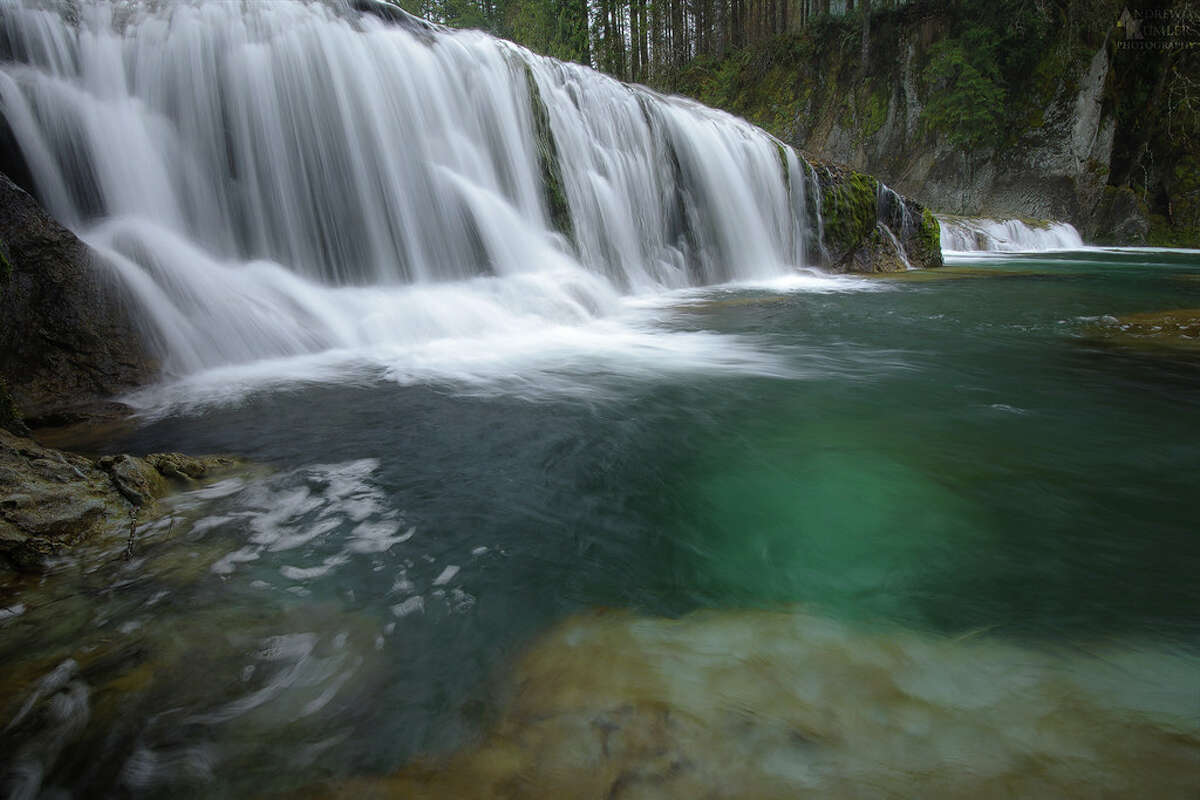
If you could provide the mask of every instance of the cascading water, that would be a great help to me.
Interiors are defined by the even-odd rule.
[[[918,227],[902,196],[881,182],[877,189],[877,216],[879,220],[877,227],[891,245],[896,255],[907,269],[911,269],[912,265],[905,248],[892,229],[893,227],[900,232],[900,237],[907,241]]]
[[[1014,252],[1048,250],[1080,249],[1084,246],[1078,231],[1069,223],[1054,221],[1037,222],[1032,224],[1016,219],[999,220],[995,219],[948,216],[939,216],[941,244],[943,251],[966,252]]]
[[[625,85],[585,68],[553,61],[478,32],[418,31],[331,2],[211,3],[95,3],[59,8],[11,4],[0,11],[0,107],[43,203],[103,256],[137,298],[148,337],[159,346],[168,374],[180,376],[215,367],[335,350],[410,346],[499,335],[537,336],[552,326],[577,326],[612,314],[621,295],[777,275],[804,262],[806,165],[769,135],[729,115]]]

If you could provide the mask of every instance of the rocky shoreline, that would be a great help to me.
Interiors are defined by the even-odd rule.
[[[18,571],[42,571],[50,560],[70,547],[100,534],[117,534],[131,530],[154,516],[158,499],[173,491],[237,466],[237,460],[224,456],[192,457],[177,453],[157,453],[141,457],[113,455],[92,459],[39,445],[34,441],[0,429],[0,563]]]
[[[110,455],[94,459],[39,444],[29,431],[71,424],[109,422],[127,417],[129,410],[112,397],[152,381],[159,371],[122,291],[85,243],[51,217],[30,194],[0,172],[0,567],[37,572],[62,551],[101,533],[120,533],[153,516],[157,498],[237,463],[233,458],[218,456],[195,458],[176,453],[161,453],[144,456]]]

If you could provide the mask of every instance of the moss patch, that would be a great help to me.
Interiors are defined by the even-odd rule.
[[[847,170],[839,174],[831,168],[826,168],[827,179],[821,180],[822,202],[821,208],[824,225],[825,245],[834,256],[848,251],[871,234],[876,224],[878,181],[873,177],[851,170]]]
[[[1167,214],[1152,214],[1148,216],[1150,225],[1146,242],[1152,246],[1200,248],[1200,160],[1195,156],[1187,156],[1179,161],[1174,167],[1167,182],[1168,192]]]
[[[563,182],[558,152],[547,110],[531,69],[526,66],[525,73],[529,93],[534,126],[534,136],[539,167],[545,194],[545,199],[552,226],[570,239],[574,237],[573,225]]]
[[[860,93],[860,97],[865,95],[865,100],[858,109],[857,139],[864,142],[868,141],[882,129],[886,121],[888,106],[888,99],[884,91],[878,85],[869,93]]]
[[[943,263],[940,241],[940,223],[931,211],[927,208],[922,209],[919,231],[914,238],[914,242],[923,252],[910,259],[915,263],[919,261],[930,267],[941,267]]]

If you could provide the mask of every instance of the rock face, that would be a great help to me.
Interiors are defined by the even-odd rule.
[[[0,562],[22,571],[41,569],[46,558],[102,532],[127,531],[131,522],[140,512],[152,510],[156,499],[167,493],[171,481],[188,482],[234,464],[232,459],[220,457],[193,458],[176,453],[154,454],[139,459],[128,455],[108,456],[95,460],[41,446],[31,440],[0,430]]]
[[[801,151],[878,176],[890,186],[941,213],[1002,218],[1043,218],[1071,222],[1090,243],[1200,247],[1200,118],[1186,102],[1200,56],[1187,26],[1161,26],[1145,41],[1134,42],[1116,25],[1125,3],[1099,0],[1064,11],[1050,3],[1022,4],[979,18],[957,2],[873,4],[868,57],[863,61],[858,14],[829,17],[776,40],[750,45],[722,60],[692,63],[668,88],[748,118]],[[963,56],[960,66],[979,56],[980,83],[1006,92],[987,123],[944,112],[937,101],[957,86],[938,77],[932,65],[953,63],[952,52]],[[1163,3],[1161,13],[1185,17],[1187,2]],[[985,37],[991,48],[975,45],[973,37]]]
[[[50,217],[31,196],[0,173],[0,380],[7,384],[12,403],[31,425],[65,422],[85,416],[114,395],[149,381],[157,369],[127,308],[125,299],[86,245]]]
[[[900,53],[884,80],[878,81],[869,97],[867,87],[844,86],[819,97],[811,96],[789,127],[789,141],[805,150],[880,176],[901,193],[914,196],[942,212],[979,216],[1048,218],[1070,221],[1091,240],[1099,235],[1137,242],[1134,229],[1113,230],[1100,210],[1113,152],[1115,125],[1112,109],[1103,104],[1111,62],[1106,42],[1086,59],[1071,65],[1048,94],[1036,124],[1031,124],[1013,144],[1002,148],[988,147],[968,154],[939,136],[930,135],[921,117],[932,90],[922,79],[921,66],[928,61],[931,43],[946,34],[941,20],[927,18],[899,28],[893,41],[878,40],[880,45],[893,47]],[[872,124],[872,113],[878,113],[877,124]]]
[[[845,64],[838,75],[843,80],[799,89],[795,115],[778,132],[800,149],[881,177],[896,189],[941,212],[990,217],[1035,217],[1071,222],[1087,241],[1116,244],[1157,244],[1195,247],[1200,231],[1196,186],[1200,186],[1196,157],[1147,157],[1145,167],[1116,187],[1129,156],[1130,130],[1122,130],[1116,107],[1124,85],[1135,83],[1148,62],[1114,49],[1109,39],[1081,49],[1073,59],[1059,64],[1049,54],[1039,73],[1038,109],[1001,144],[967,150],[930,131],[922,116],[935,90],[921,76],[933,47],[951,27],[944,18],[915,16],[892,28],[874,41],[881,51],[870,83],[846,83],[854,72]],[[1151,117],[1169,107],[1165,102],[1136,117]],[[1135,193],[1127,183],[1147,186]],[[1157,197],[1158,212],[1146,205]]]

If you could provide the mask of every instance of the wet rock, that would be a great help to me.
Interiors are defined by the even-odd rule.
[[[108,475],[85,458],[42,447],[31,440],[0,431],[0,554],[18,569],[34,569],[47,557],[89,537],[101,529],[128,523],[130,507],[117,491]]]
[[[128,310],[129,301],[90,248],[50,217],[30,195],[0,173],[0,378],[6,381],[12,402],[31,427],[65,422],[89,416],[90,408],[121,392],[148,382],[158,370]]]
[[[835,272],[872,273],[901,271],[912,268],[924,269],[942,267],[939,223],[930,211],[920,204],[893,191],[869,175],[836,164],[813,164],[821,199],[821,239],[811,251],[820,253],[824,266]]]
[[[97,463],[100,468],[107,472],[113,484],[119,493],[136,508],[148,505],[165,492],[164,482],[158,472],[143,460],[122,454],[122,455],[102,457]]]
[[[190,457],[175,453],[150,455],[143,459],[126,455],[106,456],[96,461],[50,448],[0,429],[0,560],[19,570],[36,570],[43,567],[46,559],[101,532],[126,532],[138,514],[153,513],[155,500],[168,492],[173,482],[186,484],[237,464],[234,459],[223,457]]]
[[[903,272],[909,268],[904,254],[883,224],[879,222],[870,234],[862,239],[835,267],[835,271],[858,273],[886,273]]]
[[[24,423],[22,414],[13,401],[6,382],[3,378],[0,378],[0,428],[20,435],[29,432]]]
[[[144,457],[142,461],[150,466],[160,475],[167,478],[185,482],[203,479],[210,476],[214,472],[226,469],[233,466],[237,463],[236,459],[222,456],[209,456],[197,457],[185,455],[181,453],[153,453]]]
[[[1093,233],[1096,242],[1102,244],[1137,245],[1145,244],[1150,228],[1148,208],[1142,199],[1132,188],[1106,186],[1098,204],[1092,215],[1089,231]]]

